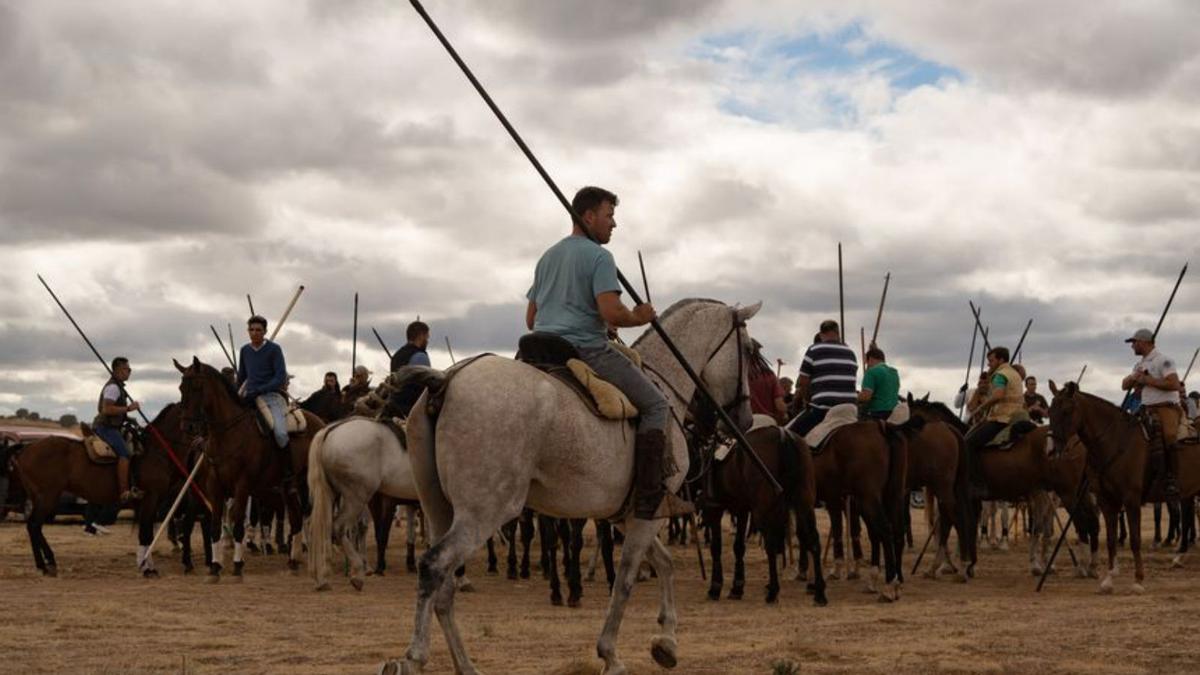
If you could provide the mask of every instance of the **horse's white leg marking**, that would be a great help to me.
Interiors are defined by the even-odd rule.
[[[647,553],[648,558],[657,573],[660,587],[660,609],[658,621],[663,633],[652,638],[652,655],[663,667],[674,667],[677,657],[677,643],[675,635],[678,621],[675,607],[673,566],[671,554],[656,536],[652,541]]]
[[[234,551],[233,560],[236,564],[244,561],[244,545],[242,541],[236,541],[234,544]]]
[[[616,647],[617,638],[624,611],[634,584],[634,580],[642,559],[659,529],[660,522],[628,519],[626,529],[626,536],[604,626],[597,644],[598,655],[606,662],[602,675],[607,675],[626,672],[625,668],[618,657]]]

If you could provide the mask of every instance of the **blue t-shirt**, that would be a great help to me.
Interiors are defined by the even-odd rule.
[[[553,333],[566,339],[577,347],[590,347],[603,346],[607,339],[606,325],[598,310],[596,296],[606,292],[621,292],[614,260],[611,253],[598,244],[583,236],[572,235],[561,240],[545,252],[537,264],[534,282],[527,294],[527,299],[533,302],[536,308],[534,331]]]

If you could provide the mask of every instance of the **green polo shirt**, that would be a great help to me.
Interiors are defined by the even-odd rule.
[[[898,372],[887,363],[880,363],[871,367],[865,372],[862,384],[862,389],[872,391],[872,397],[867,405],[867,412],[891,412],[898,404],[899,399],[900,381]]]

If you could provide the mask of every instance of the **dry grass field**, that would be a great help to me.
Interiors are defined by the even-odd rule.
[[[1097,581],[1068,578],[1065,561],[1042,594],[1035,594],[1023,540],[1009,552],[982,550],[977,578],[969,584],[909,578],[901,603],[880,605],[859,580],[831,582],[829,607],[815,608],[789,572],[778,606],[765,606],[760,596],[767,572],[761,549],[750,547],[746,600],[708,602],[693,548],[673,548],[678,574],[680,673],[771,673],[779,662],[791,662],[798,673],[1057,672],[1116,673],[1194,672],[1200,668],[1200,652],[1190,630],[1200,609],[1200,559],[1183,570],[1170,570],[1166,551],[1150,552],[1146,595],[1132,594],[1129,551],[1123,549],[1116,595],[1097,595]],[[58,557],[60,578],[42,578],[34,570],[23,524],[12,520],[0,525],[0,602],[5,620],[0,635],[0,673],[78,672],[301,673],[374,672],[383,659],[401,654],[411,633],[415,578],[403,572],[403,545],[392,549],[390,575],[370,578],[361,593],[339,578],[332,593],[315,593],[307,573],[290,574],[279,556],[250,556],[245,581],[206,585],[201,576],[186,576],[162,543],[157,560],[163,578],[145,581],[134,574],[135,536],[127,521],[120,521],[108,537],[88,538],[72,520],[46,528]],[[484,575],[481,554],[468,567],[478,592],[460,595],[456,612],[475,663],[487,673],[591,673],[600,670],[594,649],[606,602],[602,581],[585,583],[583,608],[551,607],[546,583],[539,578],[518,582]],[[647,650],[656,612],[657,594],[652,581],[637,586],[620,637],[621,655],[633,673],[660,672]],[[429,673],[448,673],[453,669],[439,630],[435,628]],[[916,517],[917,538],[922,540],[924,524]]]

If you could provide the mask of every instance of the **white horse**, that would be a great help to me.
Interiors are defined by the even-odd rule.
[[[634,429],[630,423],[598,419],[566,384],[528,365],[507,358],[484,356],[457,370],[449,381],[441,371],[409,366],[407,375],[430,386],[414,406],[407,427],[408,447],[422,507],[429,519],[434,545],[419,559],[419,584],[413,635],[403,662],[384,663],[381,673],[421,673],[429,655],[431,611],[436,611],[458,673],[478,673],[469,658],[454,617],[453,572],[504,523],[518,515],[525,506],[554,517],[610,518],[623,511],[633,483]],[[762,305],[738,309],[716,301],[689,299],[675,304],[661,315],[661,325],[716,399],[744,429],[751,423],[745,368],[749,338],[744,325]],[[660,589],[659,634],[651,639],[651,656],[665,668],[677,664],[676,621],[671,555],[655,535],[665,521],[647,521],[625,516],[625,541],[604,627],[596,646],[606,675],[628,672],[617,656],[616,638],[639,564],[646,555],[658,574]],[[649,376],[660,385],[680,418],[695,394],[695,386],[656,333],[648,331],[633,345],[643,358]],[[687,444],[677,423],[668,427],[669,449],[677,469],[666,486],[673,491],[681,485],[688,468]],[[440,392],[441,405],[436,418],[429,414],[430,391]]]
[[[418,494],[408,453],[396,435],[385,424],[366,417],[352,417],[321,429],[311,443],[308,467],[308,481],[312,506],[308,535],[310,566],[318,590],[328,590],[327,567],[332,538],[338,537],[343,551],[350,561],[351,584],[361,591],[367,566],[364,536],[368,502],[377,491],[396,499],[416,501]],[[411,520],[408,535],[412,538]],[[392,526],[390,517],[385,526]],[[334,510],[336,500],[337,504],[336,520]]]

